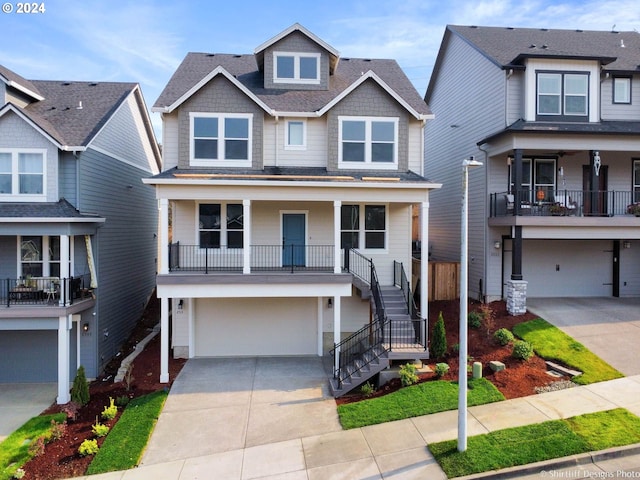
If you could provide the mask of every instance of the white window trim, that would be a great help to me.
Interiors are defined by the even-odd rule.
[[[252,128],[253,114],[230,113],[189,112],[190,122],[189,138],[190,144],[190,165],[195,166],[235,167],[250,167],[252,164]],[[198,159],[194,158],[195,150],[194,125],[195,118],[218,118],[218,150],[219,156],[224,156],[224,118],[243,118],[248,120],[248,152],[247,150],[248,159],[244,160],[228,160],[223,158],[215,159]]]
[[[48,235],[25,235],[23,236],[17,235],[17,267],[18,277],[23,277],[22,268],[22,263],[42,263],[43,277],[50,277],[50,269],[51,263],[59,263],[61,268],[63,262],[62,258],[59,260],[51,260],[49,253],[49,239],[52,237],[61,237],[57,235],[46,236]],[[37,262],[23,262],[21,256],[22,237],[38,237],[42,238],[42,259]],[[73,236],[69,236],[69,277],[73,276],[74,268],[74,249],[75,245]]]
[[[6,200],[10,199],[17,202],[42,202],[46,201],[47,193],[47,149],[17,149],[13,149],[0,149],[0,153],[7,153],[11,154],[12,193],[0,193],[0,199]],[[43,177],[43,194],[19,194],[19,153],[38,153],[42,155],[43,165],[42,177]]]
[[[338,119],[339,126],[338,130],[338,169],[366,170],[397,170],[398,166],[398,146],[399,140],[398,136],[399,124],[399,117],[370,117],[348,116],[339,116]],[[365,134],[365,162],[347,162],[342,160],[342,126],[344,121],[363,121],[366,123]],[[375,121],[394,122],[394,137],[393,162],[372,162],[371,157],[371,146],[372,142],[371,135],[371,123]]]
[[[344,202],[342,206],[351,205],[358,205],[359,209],[359,220],[358,239],[359,245],[354,248],[363,253],[375,254],[373,253],[381,254],[388,253],[389,249],[389,203],[362,203]],[[366,217],[365,212],[367,206],[384,206],[385,210],[384,244],[384,248],[365,248],[366,242]],[[351,232],[355,230],[342,230],[341,228],[340,232],[347,231]]]
[[[244,236],[246,233],[246,227],[243,222],[243,230],[228,230],[227,225],[227,206],[230,204],[237,204],[242,205],[242,201],[200,201],[196,203],[195,216],[195,244],[200,248],[196,251],[203,255],[207,251],[210,253],[226,253],[228,249],[239,252],[243,250],[243,248],[229,248],[227,233],[230,231],[242,231]],[[220,205],[220,247],[200,247],[200,234],[201,230],[199,227],[199,209],[200,205]],[[205,229],[205,231],[209,231],[213,229]]]
[[[307,150],[307,122],[302,119],[292,119],[285,121],[285,137],[284,150]],[[302,123],[302,145],[291,145],[289,137],[289,127],[290,123]]]
[[[321,56],[320,53],[294,52],[274,52],[273,57],[273,82],[279,84],[287,83],[288,84],[320,84],[320,79],[321,75],[320,68],[320,60]],[[283,78],[277,77],[277,61],[279,57],[293,57],[294,61],[294,78]],[[316,66],[317,78],[313,79],[300,78],[300,58],[316,58]]]

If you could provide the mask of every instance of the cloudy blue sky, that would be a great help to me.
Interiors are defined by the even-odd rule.
[[[44,0],[45,13],[17,14],[18,1],[1,1],[3,11],[12,9],[12,13],[0,13],[0,29],[3,39],[0,45],[0,63],[28,79],[114,81],[134,81],[140,83],[148,106],[152,106],[177,66],[188,51],[220,53],[252,53],[257,46],[297,21],[334,47],[345,57],[396,58],[421,95],[425,92],[446,24],[608,30],[640,30],[640,11],[637,0],[309,0],[230,1],[210,0],[177,1],[157,0]],[[160,118],[154,113],[152,119],[159,133]]]

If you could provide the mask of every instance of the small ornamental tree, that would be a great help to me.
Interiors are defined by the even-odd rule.
[[[79,405],[84,406],[89,402],[90,397],[88,385],[86,378],[84,367],[81,365],[78,369],[73,384],[71,391],[71,400]]]
[[[440,312],[436,323],[434,326],[430,343],[430,357],[436,360],[443,358],[446,353],[447,349],[447,344],[445,326],[443,317],[442,312]]]

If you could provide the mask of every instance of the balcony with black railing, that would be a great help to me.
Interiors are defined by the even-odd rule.
[[[319,272],[334,273],[334,245],[251,245],[249,255],[249,268],[251,272],[282,272],[286,273],[307,272]],[[177,242],[169,245],[169,272],[202,273],[206,274],[219,272],[226,273],[244,273],[245,253],[243,248],[215,247],[204,247],[197,245],[188,245]]]
[[[536,190],[527,189],[510,192],[500,192],[490,194],[490,217],[527,216],[564,216],[587,217],[600,217],[631,216],[640,213],[640,205],[638,195],[631,191],[597,190],[540,189]]]
[[[67,278],[47,277],[4,278],[0,280],[0,303],[6,307],[37,306],[66,307],[83,300],[93,298],[93,291],[90,287],[90,275],[84,275]]]

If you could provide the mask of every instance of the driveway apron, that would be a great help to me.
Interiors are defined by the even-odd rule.
[[[31,418],[38,415],[54,403],[56,399],[57,389],[57,383],[34,383],[30,384],[0,384],[0,441],[2,441],[9,435],[16,430]]]
[[[198,358],[188,360],[174,383],[142,460],[142,466],[223,452],[334,432],[341,430],[333,397],[329,394],[327,377],[320,357],[243,357],[239,358]]]
[[[612,366],[627,376],[640,374],[640,298],[588,297],[583,298],[527,298],[527,309],[564,331]]]

